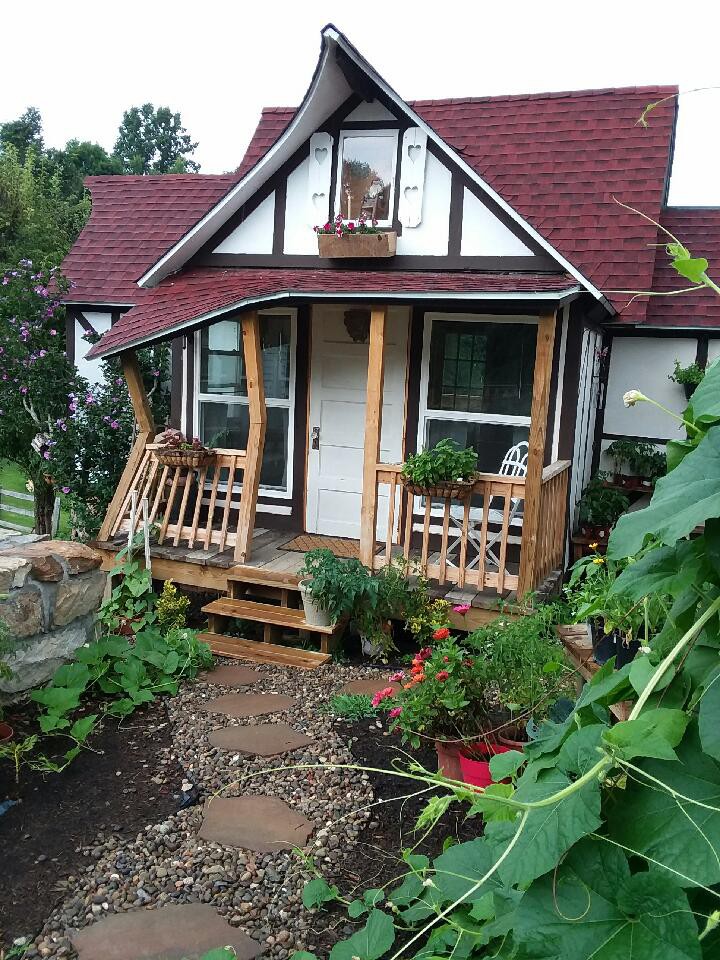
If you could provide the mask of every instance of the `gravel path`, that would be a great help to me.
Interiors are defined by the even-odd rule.
[[[68,878],[66,900],[55,910],[29,948],[27,957],[75,957],[67,931],[100,920],[105,914],[171,903],[201,902],[214,904],[220,914],[267,947],[266,956],[283,960],[294,951],[317,947],[313,919],[301,906],[303,882],[311,877],[299,856],[288,850],[259,855],[197,839],[202,803],[182,810],[165,821],[149,825],[131,841],[100,835],[86,852],[90,862],[84,873]],[[311,745],[275,759],[245,757],[210,746],[207,735],[219,726],[258,722],[251,720],[236,720],[203,711],[200,705],[229,690],[210,683],[191,683],[167,703],[173,730],[174,753],[166,761],[177,761],[204,798],[218,790],[224,795],[263,794],[279,797],[315,824],[306,850],[328,877],[352,854],[352,847],[372,816],[367,808],[373,797],[367,776],[356,771],[282,770],[287,764],[352,763],[349,747],[321,707],[348,681],[374,674],[372,668],[330,664],[313,671],[264,665],[258,668],[266,675],[247,692],[281,693],[296,698],[297,705],[280,714],[260,718],[260,722],[283,721],[315,739]],[[148,772],[148,776],[165,777],[162,770]],[[260,771],[271,771],[249,779],[242,779]],[[338,936],[348,933],[340,927]]]

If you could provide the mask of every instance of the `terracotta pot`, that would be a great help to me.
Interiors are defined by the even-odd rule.
[[[460,781],[463,779],[461,766],[460,747],[459,743],[449,743],[436,740],[435,747],[438,759],[438,771],[449,779]]]
[[[580,525],[580,532],[582,536],[604,543],[608,540],[610,531],[609,526],[602,526],[584,523]]]
[[[0,744],[8,742],[12,739],[14,735],[14,731],[12,727],[8,723],[0,721]]]
[[[460,755],[460,765],[464,782],[470,785],[481,787],[486,787],[494,782],[490,773],[490,765],[489,760],[481,760],[471,757],[461,750]],[[494,755],[509,751],[511,747],[498,744],[490,744],[484,741],[473,745],[473,750],[490,757]]]
[[[522,751],[528,740],[518,740],[511,737],[506,737],[500,734],[499,733],[498,739],[503,746],[508,750],[513,750]]]

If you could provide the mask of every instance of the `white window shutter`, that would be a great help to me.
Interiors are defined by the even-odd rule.
[[[417,227],[421,223],[426,161],[427,139],[426,133],[418,127],[413,127],[406,130],[403,136],[400,178],[399,210],[398,215],[401,224],[407,228]]]
[[[316,133],[311,136],[310,141],[308,183],[308,201],[311,213],[311,222],[315,225],[324,225],[329,217],[333,137],[327,133]]]

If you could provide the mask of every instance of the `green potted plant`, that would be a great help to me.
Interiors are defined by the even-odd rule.
[[[615,473],[614,478],[615,483],[619,485],[634,488],[640,485],[652,486],[655,480],[665,472],[665,457],[651,442],[643,440],[618,439],[612,442],[606,449],[606,453],[613,461]],[[627,466],[627,473],[622,469]]]
[[[371,577],[369,570],[358,560],[349,558],[338,558],[330,550],[322,548],[306,552],[303,565],[299,572],[301,579],[299,584],[306,621],[315,625],[328,626],[345,616],[350,616],[359,606],[361,601],[376,607],[377,588],[370,583]]]
[[[606,542],[613,526],[621,515],[628,509],[629,499],[621,492],[606,485],[604,474],[598,473],[586,486],[579,503],[579,523],[581,535],[602,542]]]
[[[689,401],[705,374],[705,367],[695,362],[683,367],[676,358],[673,373],[668,375],[668,379],[682,386],[686,397]]]
[[[472,448],[461,449],[455,441],[447,438],[439,441],[434,448],[421,450],[419,453],[409,456],[403,466],[401,480],[405,487],[413,493],[420,496],[442,497],[448,499],[462,499],[470,493],[474,484],[477,471],[477,452]]]
[[[395,649],[391,620],[405,620],[417,589],[410,585],[407,562],[403,558],[398,558],[373,575],[369,580],[366,593],[353,611],[352,617],[360,634],[363,653],[367,656],[387,661],[388,654]]]

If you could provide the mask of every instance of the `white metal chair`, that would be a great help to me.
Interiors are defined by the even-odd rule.
[[[471,518],[468,528],[468,540],[476,549],[478,555],[467,565],[469,569],[479,563],[482,546],[480,532],[484,511],[488,510],[488,527],[492,526],[498,528],[492,533],[488,530],[485,551],[486,559],[499,570],[500,560],[493,548],[502,535],[503,527],[504,504],[499,508],[494,508],[491,503],[495,499],[503,499],[492,497],[488,503],[484,504],[479,514]],[[522,478],[526,477],[529,446],[528,441],[521,441],[507,450],[497,474],[505,477]],[[522,498],[512,496],[508,518],[508,526],[522,526],[522,515],[519,515]],[[461,529],[465,510],[458,506],[452,506],[450,512],[451,519]],[[462,534],[447,546],[450,555],[461,542]]]

